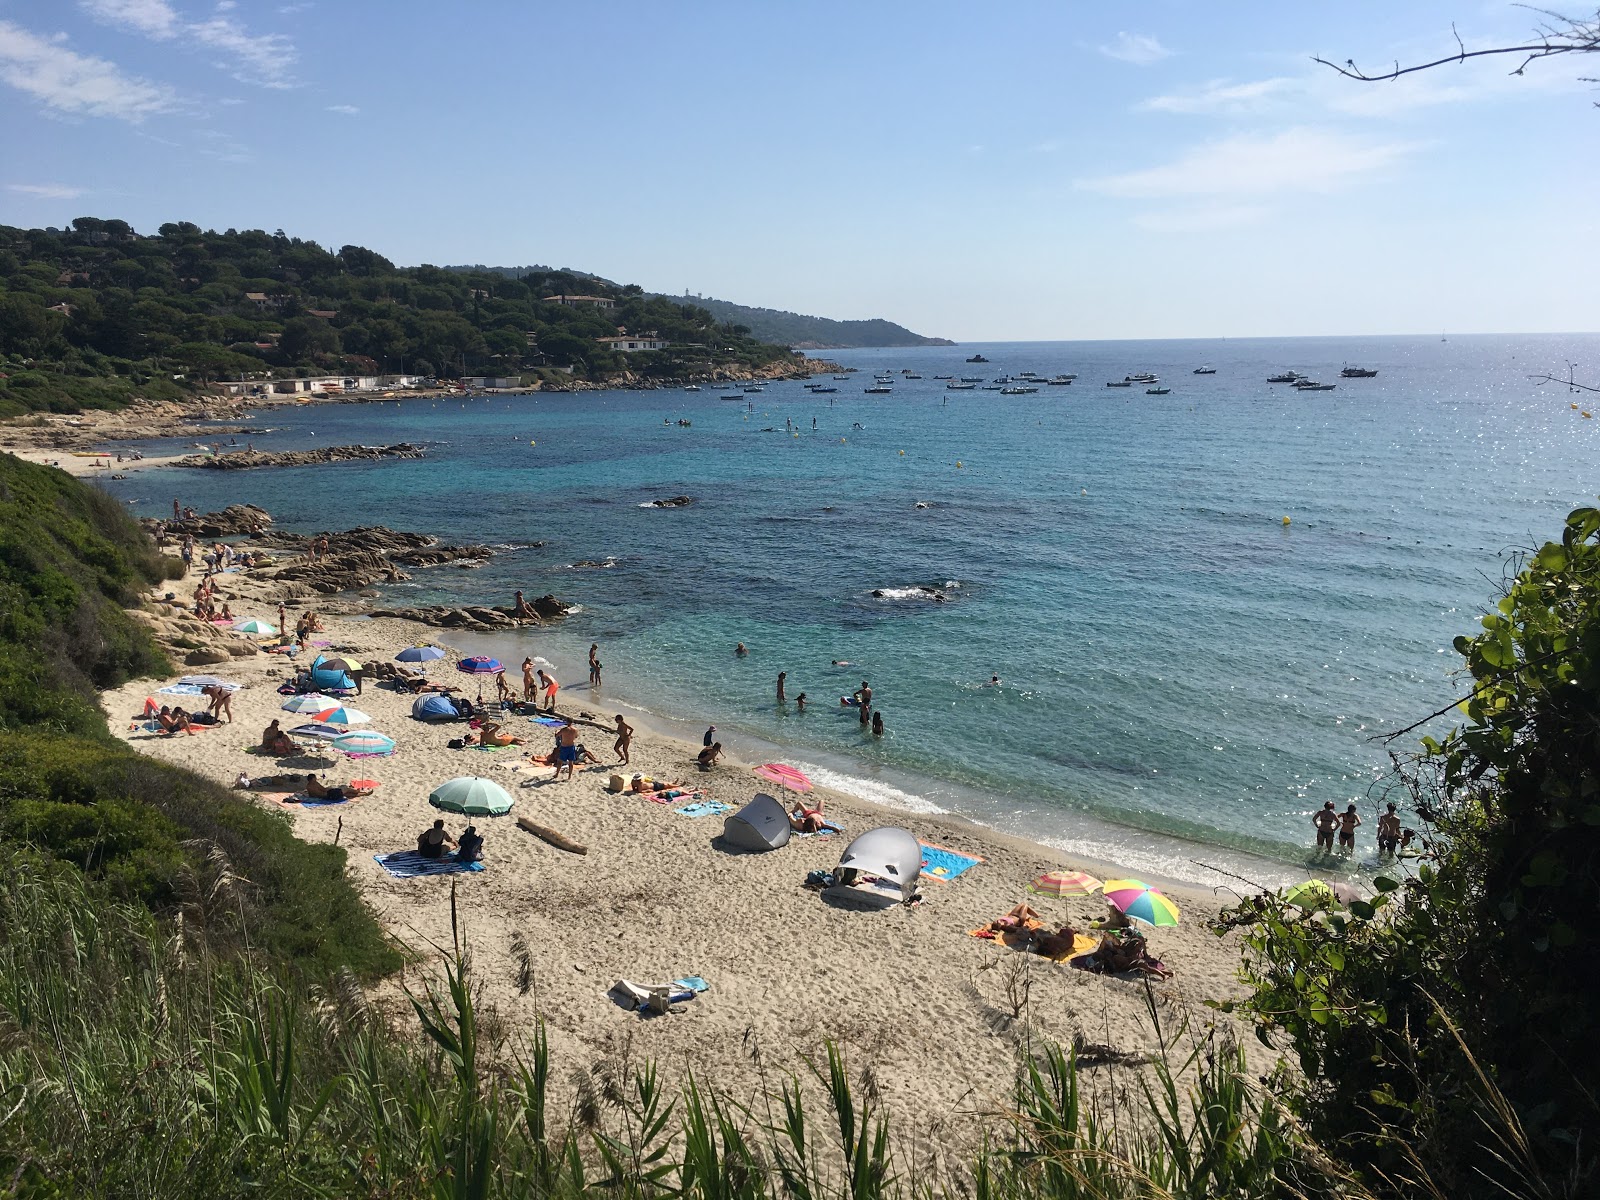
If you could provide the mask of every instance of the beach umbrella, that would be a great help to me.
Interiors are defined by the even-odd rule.
[[[473,776],[464,776],[451,779],[435,788],[429,797],[429,804],[442,810],[472,816],[501,815],[509,811],[514,802],[512,796],[491,780]]]
[[[313,670],[340,671],[350,675],[363,669],[363,664],[358,660],[340,657],[338,658],[319,658],[313,665]]]
[[[387,756],[395,753],[396,745],[392,738],[377,731],[366,730],[343,733],[332,740],[331,744],[333,748],[352,756]]]
[[[477,675],[504,673],[504,667],[499,660],[484,656],[473,656],[461,660],[457,665],[458,672]]]
[[[1086,873],[1074,871],[1052,871],[1039,876],[1029,886],[1029,890],[1037,894],[1061,897],[1091,895],[1102,887],[1101,881]]]
[[[291,697],[279,707],[284,711],[299,713],[319,713],[339,706],[341,702],[337,698],[317,693],[308,693]]]
[[[1284,901],[1308,911],[1337,906],[1339,902],[1332,887],[1327,881],[1315,878],[1291,886],[1285,889],[1282,894]]]
[[[768,763],[754,768],[755,774],[788,790],[799,792],[810,792],[813,788],[812,781],[805,775],[793,767],[784,764]]]
[[[438,647],[425,645],[409,647],[395,655],[396,661],[410,663],[424,663],[438,660],[446,657],[446,652]]]
[[[181,678],[179,684],[198,687],[217,686],[238,690],[242,685],[223,680],[213,675],[189,675]]]
[[[288,731],[291,736],[309,738],[331,742],[335,738],[344,734],[345,730],[331,725],[315,723],[311,723],[298,726]]]
[[[1105,882],[1102,892],[1108,901],[1127,917],[1155,926],[1176,926],[1179,922],[1179,909],[1172,901],[1158,890],[1136,879],[1124,879]]]
[[[234,631],[248,634],[275,635],[279,632],[276,627],[266,622],[256,619],[247,619],[235,623],[232,627]]]
[[[314,713],[315,719],[320,722],[337,725],[365,724],[371,722],[371,717],[357,709],[348,707],[336,700],[330,702],[329,706],[323,710]]]

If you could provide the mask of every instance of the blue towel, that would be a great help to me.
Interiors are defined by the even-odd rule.
[[[202,695],[202,690],[200,686],[180,683],[166,686],[158,689],[158,694],[186,695]]]
[[[530,717],[529,719],[532,723],[543,726],[557,728],[565,727],[566,722],[560,719],[546,716]]]
[[[946,881],[952,881],[968,870],[982,862],[981,858],[963,854],[943,848],[922,844],[922,854],[921,873],[923,877]]]
[[[733,806],[715,801],[700,801],[672,810],[681,816],[693,818],[709,815],[713,815],[733,811]]]
[[[810,832],[802,832],[797,835],[803,838],[826,837],[844,832],[842,827],[829,823],[825,823],[821,829]]]
[[[699,993],[707,991],[709,987],[709,983],[698,975],[691,975],[672,980],[673,986],[682,989],[687,989]]]
[[[481,872],[486,868],[482,862],[464,862],[450,855],[437,859],[426,858],[416,851],[412,850],[374,856],[375,861],[389,874],[397,878],[407,878],[467,872]]]

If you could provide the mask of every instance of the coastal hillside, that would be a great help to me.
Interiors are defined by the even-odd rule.
[[[724,326],[741,327],[749,335],[763,341],[802,350],[883,347],[942,346],[957,344],[945,338],[922,336],[886,319],[842,320],[799,314],[777,309],[748,306],[704,296],[674,296],[652,293],[655,297],[672,303],[691,305],[709,313]],[[548,266],[489,267],[479,264],[454,266],[446,269],[463,272],[493,272],[512,279],[552,271]],[[600,277],[564,269],[596,287],[615,289],[616,285]]]
[[[580,379],[681,379],[720,371],[781,368],[793,354],[698,307],[570,271],[538,268],[517,273],[424,266],[400,268],[372,250],[350,244],[335,251],[282,232],[205,230],[188,222],[167,223],[145,235],[121,220],[83,217],[64,230],[0,227],[0,418],[34,412],[117,408],[134,398],[177,399],[218,380],[337,373],[359,376],[398,374],[449,379],[478,376],[517,380],[552,370]]]
[[[695,296],[681,301],[702,307],[722,322],[745,327],[757,338],[797,349],[826,349],[880,347],[947,346],[958,344],[945,338],[923,336],[886,319],[842,320],[799,314],[782,310],[748,306],[709,297]]]

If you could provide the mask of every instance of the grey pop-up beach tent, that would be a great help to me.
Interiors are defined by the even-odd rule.
[[[841,882],[852,882],[861,875],[872,875],[897,886],[903,895],[910,897],[921,869],[922,847],[917,838],[908,831],[897,827],[878,827],[861,834],[848,845],[840,860],[838,873],[849,871],[855,874],[844,876]]]
[[[749,803],[736,813],[725,818],[724,839],[733,848],[751,851],[768,851],[783,847],[790,838],[791,830],[786,810],[777,799],[768,794],[760,793]]]

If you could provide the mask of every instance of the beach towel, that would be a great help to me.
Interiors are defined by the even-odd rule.
[[[712,800],[707,800],[690,804],[684,807],[673,810],[677,815],[693,818],[724,813],[733,811],[733,806]]]
[[[545,716],[538,716],[528,718],[532,723],[546,727],[559,728],[564,727],[565,721],[556,718]]]
[[[202,688],[196,685],[184,684],[173,684],[158,689],[160,694],[181,695],[188,695],[193,696],[202,694]]]
[[[374,860],[390,875],[397,878],[408,878],[468,872],[480,872],[486,869],[482,862],[464,862],[451,856],[434,859],[425,858],[415,850],[409,850],[374,856]]]
[[[831,823],[825,823],[820,829],[808,832],[800,832],[798,836],[804,838],[830,837],[835,834],[840,834],[844,832],[843,828]]]
[[[672,979],[672,986],[679,989],[685,989],[700,993],[709,990],[709,983],[698,975],[690,975],[679,978]]]
[[[922,843],[921,878],[949,882],[985,860],[980,857],[968,855],[938,846]]]
[[[708,794],[704,791],[676,788],[636,794],[653,803],[661,805],[670,805],[682,799],[690,799],[699,800],[706,799]]]

